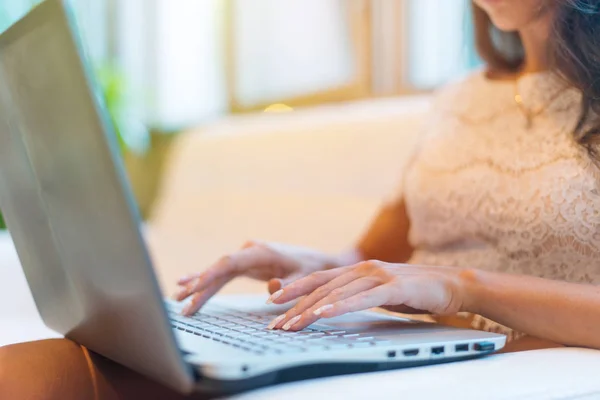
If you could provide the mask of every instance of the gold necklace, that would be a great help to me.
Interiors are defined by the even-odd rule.
[[[526,129],[529,130],[533,125],[533,119],[538,116],[545,112],[547,108],[555,102],[558,98],[567,88],[567,85],[559,90],[552,96],[548,102],[537,109],[531,110],[526,107],[524,103],[523,97],[520,93],[518,88],[519,78],[515,79],[514,90],[515,94],[513,99],[524,116],[526,120]]]

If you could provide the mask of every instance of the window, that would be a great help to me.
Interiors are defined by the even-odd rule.
[[[463,73],[473,67],[473,50],[470,8],[470,0],[411,0],[409,4],[410,19],[407,29],[411,44],[408,56],[409,64],[409,73],[408,80],[412,86],[423,89],[429,89],[434,88]]]
[[[473,48],[469,0],[127,0],[71,0],[88,53],[99,71],[109,69],[126,83],[127,102],[125,113],[161,130],[177,130],[199,124],[227,113],[260,110],[272,103],[285,103],[295,106],[376,96],[393,96],[433,89],[479,64]],[[0,6],[0,30],[13,23],[39,0],[3,0]]]
[[[344,100],[368,95],[370,82],[369,41],[370,34],[369,1],[359,0],[254,0],[250,2],[243,0],[232,0],[227,40],[229,70],[230,100],[234,110],[261,109],[271,103],[284,102],[294,106],[323,101]]]

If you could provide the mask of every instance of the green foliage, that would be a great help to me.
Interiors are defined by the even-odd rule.
[[[116,67],[108,66],[98,68],[96,72],[96,76],[100,87],[98,89],[101,93],[104,104],[109,114],[118,139],[121,150],[124,152],[127,146],[123,134],[121,124],[121,117],[122,111],[125,107],[125,80]]]

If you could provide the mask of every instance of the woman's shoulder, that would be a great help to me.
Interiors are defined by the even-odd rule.
[[[433,91],[433,97],[436,103],[441,102],[448,103],[448,102],[452,103],[456,100],[461,99],[465,100],[471,98],[472,95],[485,89],[487,81],[485,70],[481,69],[478,69],[468,72],[452,79]]]
[[[500,81],[492,80],[487,77],[485,69],[477,69],[454,79],[448,82],[433,92],[433,98],[432,102],[433,110],[441,113],[448,112],[454,114],[484,117],[488,115],[496,113],[505,107],[508,100],[512,99],[513,90],[511,85],[505,81]]]

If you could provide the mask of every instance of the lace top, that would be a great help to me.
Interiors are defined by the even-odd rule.
[[[600,284],[600,175],[588,152],[574,140],[573,132],[579,118],[581,94],[550,73],[527,75],[515,82],[489,80],[483,72],[477,72],[464,80],[444,88],[436,97],[430,119],[424,128],[422,141],[406,173],[403,191],[411,223],[410,240],[416,250],[410,262],[415,264],[471,267],[500,272],[523,274],[564,281]],[[513,339],[521,334],[477,316],[474,320],[474,328],[501,332]],[[525,115],[514,100],[516,91],[521,94],[524,107],[537,113],[529,127]]]

